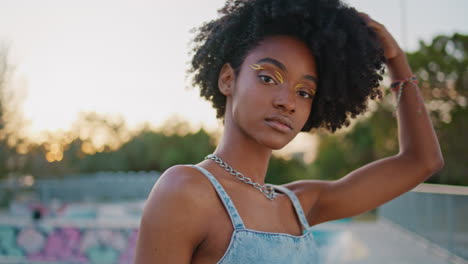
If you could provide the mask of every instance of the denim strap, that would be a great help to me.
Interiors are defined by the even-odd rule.
[[[230,217],[234,227],[234,229],[245,229],[245,226],[232,201],[217,179],[213,176],[210,172],[203,168],[195,165],[190,166],[197,169],[201,172],[208,178],[214,187],[225,207]]]
[[[276,185],[272,185],[274,188],[278,190],[287,195],[290,199],[295,209],[301,223],[306,230],[309,228],[309,225],[301,205],[296,195],[292,191],[287,188],[283,186]]]

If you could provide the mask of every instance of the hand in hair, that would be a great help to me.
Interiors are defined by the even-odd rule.
[[[389,33],[384,25],[374,20],[368,15],[365,13],[360,12],[359,15],[366,21],[367,25],[375,31],[383,49],[384,49],[384,55],[388,61],[394,58],[403,54],[403,51],[390,33]]]

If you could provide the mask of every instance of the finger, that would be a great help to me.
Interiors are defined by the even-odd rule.
[[[359,12],[358,15],[362,17],[366,23],[368,23],[372,21],[372,20],[368,14],[361,12]]]
[[[368,26],[375,30],[382,30],[383,26],[383,25],[378,22],[374,20],[367,14],[362,12],[358,12],[358,15],[363,19],[367,26]]]

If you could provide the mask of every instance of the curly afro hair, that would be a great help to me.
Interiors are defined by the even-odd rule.
[[[227,0],[225,6],[219,10],[220,17],[207,23],[196,29],[191,67],[188,72],[193,75],[192,84],[199,87],[201,96],[212,102],[213,106],[217,111],[217,118],[223,118],[225,111],[226,97],[218,90],[218,79],[221,68],[226,62],[232,66],[237,77],[243,61],[249,52],[259,44],[265,37],[275,35],[286,35],[298,38],[308,46],[315,58],[318,69],[319,83],[309,117],[301,131],[309,131],[313,128],[325,128],[333,133],[344,125],[348,127],[350,120],[366,110],[368,98],[383,98],[378,86],[384,71],[385,58],[383,50],[377,38],[377,34],[367,25],[356,9],[350,7],[338,0]]]

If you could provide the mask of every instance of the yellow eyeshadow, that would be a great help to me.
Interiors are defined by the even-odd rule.
[[[296,90],[299,88],[305,87],[305,85],[301,83],[299,85],[298,83],[295,87]],[[312,96],[315,95],[316,91],[317,90],[311,89],[310,88],[310,92]]]
[[[258,70],[265,69],[265,68],[258,64],[252,64],[250,67],[255,70]]]
[[[277,71],[275,71],[275,76],[279,81],[281,84],[284,83],[284,80],[281,74]],[[250,67],[255,70],[260,70],[267,69],[258,64],[252,64]]]
[[[281,84],[285,81],[284,80],[281,74],[277,71],[275,71],[275,75],[279,80]]]

